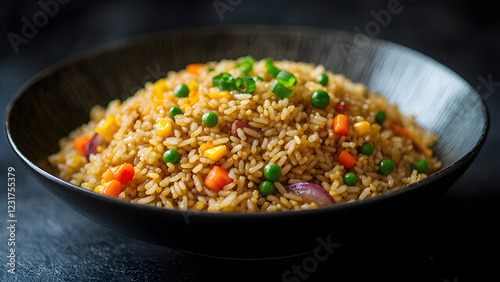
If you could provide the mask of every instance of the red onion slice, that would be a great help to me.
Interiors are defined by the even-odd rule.
[[[250,127],[249,125],[237,119],[237,120],[234,121],[231,128],[231,135],[237,137],[238,137],[237,130],[238,128],[242,128],[242,129],[246,127]]]
[[[288,192],[292,193],[314,202],[320,207],[335,204],[335,202],[331,196],[320,186],[316,184],[312,183],[304,182],[297,183],[291,184],[285,187]]]
[[[92,154],[96,154],[98,153],[97,148],[99,146],[104,146],[104,140],[101,135],[100,135],[97,133],[96,132],[88,143],[86,147],[86,157],[88,161],[89,159],[89,155]]]

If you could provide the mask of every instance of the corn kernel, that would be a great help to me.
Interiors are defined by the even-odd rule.
[[[206,157],[214,161],[217,161],[223,157],[227,155],[227,149],[225,145],[221,145],[216,147],[215,147],[205,150],[204,155]]]
[[[166,138],[173,134],[173,123],[171,119],[169,118],[161,118],[157,120],[157,133],[159,137]]]
[[[98,145],[96,149],[98,153],[102,153],[103,150],[104,152],[104,147],[99,145],[99,147]]]
[[[69,158],[69,163],[66,163],[71,167],[77,167],[81,162],[80,156],[78,155],[74,155],[70,160]]]
[[[226,98],[228,99],[232,96],[229,93],[229,91],[219,91],[221,92],[210,93],[208,94],[209,98],[216,100],[221,100],[219,99]]]
[[[199,93],[195,91],[191,91],[188,95],[189,103],[191,105],[193,105],[199,101]]]
[[[138,104],[133,104],[133,105],[125,109],[127,110],[125,111],[127,115],[136,110],[140,107],[139,106]]]
[[[113,138],[114,133],[120,128],[118,124],[115,121],[115,116],[111,114],[108,117],[102,125],[96,128],[96,132],[103,137],[104,140],[109,143]]]
[[[370,129],[370,123],[366,121],[360,121],[362,122],[355,123],[353,126],[354,130],[359,134],[357,135],[363,135],[367,133],[369,133]]]
[[[165,79],[160,79],[153,84],[154,90],[154,94],[157,95],[162,96],[166,91],[167,93],[168,88],[165,82]]]
[[[214,147],[213,145],[206,143],[199,145],[199,153],[200,155],[204,155],[205,151],[209,149]]]
[[[161,99],[157,97],[156,96],[153,100],[153,103],[155,107],[162,105],[163,105],[164,99]]]
[[[196,91],[200,90],[198,88],[199,86],[197,85],[199,84],[194,81],[190,81],[187,86],[190,91]]]

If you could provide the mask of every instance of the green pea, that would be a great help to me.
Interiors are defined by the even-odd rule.
[[[348,186],[354,186],[356,184],[357,180],[357,178],[355,174],[351,172],[348,172],[343,176],[344,184]]]
[[[325,74],[321,74],[319,75],[318,75],[316,79],[317,83],[321,84],[321,85],[325,86],[327,85],[329,80],[327,75]]]
[[[268,164],[264,167],[264,177],[269,181],[277,181],[281,176],[281,171],[280,167],[276,164],[272,163]]]
[[[189,93],[189,90],[187,86],[183,84],[182,84],[175,86],[174,92],[175,96],[179,98],[184,97],[188,97]]]
[[[259,192],[260,192],[262,196],[266,197],[269,195],[273,194],[275,190],[275,188],[274,184],[270,181],[264,181],[260,183],[259,188]]]
[[[173,107],[169,109],[169,115],[172,119],[176,120],[173,118],[177,115],[182,114],[182,112],[180,108],[176,107]]]
[[[393,162],[389,159],[382,159],[379,164],[379,168],[378,172],[383,175],[388,175],[393,172],[394,168],[395,167]]]
[[[211,127],[209,128],[216,126],[218,122],[218,117],[215,113],[211,112],[206,112],[202,117],[202,123],[207,127]]]
[[[417,170],[418,173],[426,173],[428,171],[429,167],[427,161],[422,159],[418,159],[414,162],[413,167],[414,170]]]
[[[361,147],[361,153],[367,156],[370,156],[373,152],[373,147],[368,143],[364,143]]]
[[[330,97],[327,92],[320,90],[316,90],[312,95],[310,100],[312,105],[317,108],[322,109],[326,108],[329,105],[330,101]]]
[[[382,124],[386,117],[385,113],[382,111],[378,111],[375,117],[375,120],[378,124]]]
[[[178,151],[172,149],[167,151],[163,154],[163,160],[165,164],[170,163],[174,164],[174,165],[178,163],[180,159],[180,155]]]

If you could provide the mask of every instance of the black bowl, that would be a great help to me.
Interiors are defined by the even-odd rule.
[[[434,60],[408,48],[365,36],[336,31],[300,27],[234,26],[175,30],[124,41],[104,47],[64,61],[41,72],[24,85],[10,103],[5,117],[5,130],[12,149],[46,187],[70,206],[96,222],[133,237],[152,243],[208,256],[243,258],[265,258],[293,255],[324,248],[328,251],[354,232],[373,232],[380,222],[399,219],[420,210],[453,184],[468,167],[481,149],[487,135],[489,120],[485,103],[475,90],[459,76]],[[440,137],[433,150],[444,165],[441,170],[425,179],[401,189],[370,199],[299,212],[255,213],[251,214],[233,213],[219,214],[203,212],[170,210],[135,204],[94,193],[61,180],[48,163],[47,157],[58,150],[58,140],[80,125],[87,122],[89,109],[96,104],[105,105],[113,98],[123,99],[131,95],[147,81],[157,80],[171,70],[180,70],[190,63],[203,62],[228,58],[233,59],[250,54],[258,59],[268,57],[323,64],[328,70],[344,74],[355,82],[361,82],[398,105],[403,115],[416,115],[416,122]]]

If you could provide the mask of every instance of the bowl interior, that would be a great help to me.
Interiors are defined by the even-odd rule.
[[[487,116],[484,104],[475,90],[460,77],[439,63],[417,52],[396,44],[342,32],[304,28],[239,27],[240,28],[190,29],[144,37],[140,39],[121,42],[65,61],[44,71],[25,85],[11,105],[10,114],[6,119],[12,143],[27,159],[53,173],[47,164],[47,156],[58,150],[58,140],[80,125],[88,121],[89,109],[96,104],[105,105],[112,99],[124,99],[131,95],[148,81],[154,81],[164,76],[171,70],[178,70],[193,62],[203,62],[228,58],[233,59],[250,54],[256,58],[286,59],[321,64],[335,73],[345,74],[351,81],[364,83],[371,89],[387,97],[389,101],[397,104],[404,115],[415,115],[417,123],[438,135],[439,140],[435,147],[435,153],[443,162],[443,169],[463,157],[478,143],[486,128]]]
[[[21,159],[43,177],[53,182],[56,174],[47,161],[48,156],[58,151],[58,141],[75,128],[88,121],[88,113],[93,105],[98,104],[105,106],[112,99],[125,99],[143,86],[146,81],[154,81],[166,75],[168,71],[181,69],[190,63],[235,59],[242,56],[251,55],[258,59],[269,57],[278,60],[284,59],[322,64],[335,73],[341,73],[355,82],[361,82],[398,105],[403,115],[415,115],[417,123],[438,135],[439,139],[433,150],[443,164],[442,175],[473,159],[484,142],[488,126],[488,113],[482,100],[475,90],[460,77],[444,66],[417,52],[399,45],[375,39],[338,31],[291,27],[239,26],[230,27],[184,29],[146,36],[113,44],[64,61],[42,72],[28,82],[13,99],[7,111],[5,126],[10,144]],[[80,193],[78,197],[93,197],[102,203],[117,203],[100,196],[92,196],[83,189],[66,183],[64,189],[70,188]],[[437,173],[427,183],[442,176]],[[412,188],[404,188],[398,193],[404,193]],[[325,210],[317,212],[325,215]],[[356,205],[365,205],[362,201]],[[148,213],[154,209],[145,209]]]

